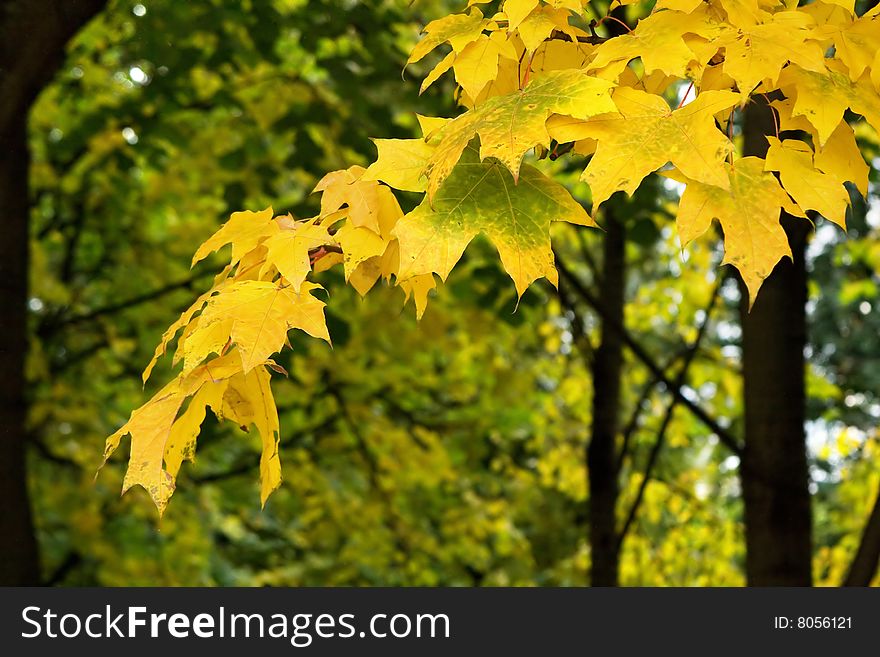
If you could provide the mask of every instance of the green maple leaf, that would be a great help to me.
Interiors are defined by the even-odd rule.
[[[587,226],[596,225],[583,208],[571,196],[565,188],[549,179],[536,169],[526,165],[521,167],[518,183],[504,165],[492,160],[481,162],[475,145],[471,145],[435,195],[433,209],[427,196],[418,207],[399,220],[394,232],[399,241],[400,259],[399,280],[405,280],[434,271],[445,279],[473,238],[480,233],[486,234],[497,248],[504,267],[515,283],[518,294],[522,295],[530,283],[540,277],[546,277],[556,285],[557,274],[553,261],[549,231],[551,221],[556,220]]]

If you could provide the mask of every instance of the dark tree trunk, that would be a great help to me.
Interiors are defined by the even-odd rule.
[[[3,224],[0,245],[0,439],[0,585],[26,585],[39,583],[39,562],[27,488],[25,463],[26,407],[24,364],[27,347],[26,308],[28,285],[29,194],[28,190],[29,156],[27,134],[27,117],[33,102],[63,62],[67,41],[102,8],[106,0],[6,0],[0,4],[0,220]]]
[[[748,311],[748,295],[743,285],[741,311],[744,382],[745,436],[741,473],[745,509],[746,571],[748,584],[752,586],[811,586],[812,524],[804,427],[805,421],[805,369],[807,277],[804,253],[811,225],[807,220],[783,214],[781,221],[790,241],[794,261],[782,260],[764,283],[752,310]],[[746,155],[765,156],[767,149],[766,134],[773,134],[773,119],[766,104],[755,101],[746,110],[744,132]]]
[[[28,239],[27,220],[29,205],[27,193],[28,157],[26,122],[24,115],[0,132],[0,208],[2,212],[2,238],[0,242],[0,301],[4,307],[0,315],[0,501],[0,585],[36,584],[39,580],[39,565],[26,483],[24,430],[26,408],[24,396],[24,360],[27,346],[26,323],[26,304],[28,261]]]
[[[625,255],[626,232],[622,219],[616,215],[614,205],[608,202],[605,207],[603,255],[600,297],[599,301],[603,311],[600,342],[596,350],[592,368],[593,387],[592,424],[591,438],[587,448],[587,466],[589,474],[591,568],[591,582],[593,586],[618,586],[619,544],[616,526],[616,509],[619,492],[616,439],[619,427],[620,393],[623,358],[623,341],[619,327],[624,325],[626,268]]]
[[[859,586],[864,587],[869,586],[877,571],[880,558],[880,492],[879,490],[872,509],[864,528],[858,549],[843,584],[845,586]]]
[[[593,387],[592,422],[590,441],[587,447],[586,459],[589,482],[591,569],[591,585],[596,586],[618,586],[620,542],[617,530],[616,511],[619,494],[617,435],[619,427],[621,375],[623,363],[623,338],[620,328],[624,326],[626,271],[625,253],[626,233],[624,220],[612,199],[604,204],[605,234],[599,299],[601,323],[600,343],[596,350],[592,368]],[[610,13],[616,20],[605,23],[605,28],[611,37],[621,36],[628,31],[625,7],[618,7]]]

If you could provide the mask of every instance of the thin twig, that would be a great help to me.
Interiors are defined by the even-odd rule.
[[[159,288],[149,291],[125,300],[99,307],[85,313],[66,317],[53,322],[48,322],[37,330],[41,338],[49,336],[61,329],[117,313],[156,299],[175,291],[190,287],[200,280],[209,276],[214,276],[219,272],[211,270],[200,272],[184,280],[168,284]]]
[[[685,397],[680,386],[675,386],[673,382],[644,347],[630,334],[626,327],[616,322],[610,322],[609,325],[619,332],[625,344],[640,361],[648,368],[650,372],[666,385],[672,394],[679,398],[679,402],[683,405],[713,433],[717,436],[720,442],[737,455],[742,455],[742,448],[734,437],[700,406],[691,400]],[[607,316],[596,298],[592,293],[567,267],[557,254],[556,261],[557,268],[564,278],[569,281],[573,290],[605,320]]]
[[[618,547],[622,544],[636,517],[644,496],[648,484],[652,477],[653,470],[658,460],[660,452],[665,442],[665,436],[679,401],[679,397],[673,396],[667,407],[665,414],[648,458],[639,488],[627,515],[626,520],[618,536]],[[706,333],[712,312],[719,296],[721,284],[720,279],[714,289],[709,302],[704,311],[704,318],[698,330],[697,336],[685,355],[684,360],[673,384],[679,389],[686,384],[689,369],[694,360]]]

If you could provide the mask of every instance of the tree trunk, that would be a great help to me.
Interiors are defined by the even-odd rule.
[[[39,580],[39,565],[27,491],[24,451],[25,420],[26,408],[24,396],[24,362],[27,346],[26,323],[26,306],[28,259],[28,212],[27,178],[29,161],[25,116],[0,132],[0,141],[3,145],[0,155],[0,206],[2,210],[3,234],[0,240],[0,297],[3,307],[0,317],[0,445],[0,555],[0,585],[19,585],[36,584]]]
[[[616,439],[619,427],[620,390],[623,359],[623,343],[621,334],[617,327],[624,325],[626,267],[625,258],[626,231],[623,222],[616,214],[614,205],[608,202],[605,206],[603,254],[600,302],[603,312],[600,343],[596,350],[592,370],[593,385],[592,430],[586,456],[589,475],[591,570],[591,582],[593,586],[618,586],[619,544],[616,526],[616,508],[619,492]]]
[[[855,556],[843,584],[845,586],[856,586],[865,587],[869,586],[877,571],[880,558],[880,492],[879,490],[872,509],[867,521]]]
[[[790,241],[793,259],[781,261],[764,283],[752,310],[748,311],[748,295],[742,284],[741,316],[744,381],[745,441],[742,458],[741,476],[745,509],[746,573],[749,586],[811,586],[812,527],[805,434],[805,369],[807,277],[805,262],[805,249],[810,228],[809,221],[783,214],[781,221]],[[773,118],[765,102],[753,102],[746,109],[744,133],[746,155],[765,156],[768,146],[765,135],[773,133]]]
[[[68,40],[103,7],[107,0],[8,0],[0,5],[0,217],[3,233],[0,242],[0,301],[3,309],[0,315],[0,501],[0,585],[31,585],[39,583],[39,562],[27,488],[25,463],[26,405],[24,364],[27,347],[27,327],[26,304],[28,289],[29,193],[28,189],[29,157],[27,133],[27,116],[34,101],[63,61]]]

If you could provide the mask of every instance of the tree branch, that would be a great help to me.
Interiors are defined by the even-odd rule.
[[[638,399],[633,407],[631,415],[622,432],[622,443],[620,452],[618,458],[617,471],[621,471],[626,457],[628,454],[632,437],[639,427],[643,406],[653,390],[660,381],[657,377],[652,375],[651,379],[645,384]],[[669,359],[663,369],[665,371],[674,365],[678,359],[684,356],[687,352],[676,355]]]
[[[670,391],[678,400],[685,407],[711,431],[718,436],[720,442],[737,455],[741,455],[742,449],[737,440],[699,405],[685,397],[680,386],[675,386],[673,382],[648,352],[629,332],[624,326],[615,322],[609,322],[610,326],[619,332],[625,344],[632,352],[651,372],[659,381],[663,382]],[[568,268],[557,254],[556,265],[558,270],[580,297],[605,320],[607,316],[597,299]]]
[[[107,315],[111,315],[156,299],[180,289],[188,288],[198,281],[209,276],[214,276],[218,272],[211,270],[207,270],[196,274],[186,279],[172,283],[125,300],[103,306],[79,315],[75,315],[47,322],[38,329],[37,333],[44,338],[52,335],[59,330],[74,325],[94,320]]]
[[[350,413],[346,402],[339,388],[330,384],[328,388],[328,394],[335,399],[339,408],[339,416],[348,427],[355,439],[357,448],[365,463],[370,484],[376,493],[382,500],[386,508],[388,516],[385,523],[394,538],[395,546],[402,556],[411,553],[403,527],[404,523],[399,513],[392,497],[383,485],[380,478],[381,466],[366,438]]]
[[[665,436],[679,401],[679,397],[673,396],[667,408],[655,441],[646,463],[644,474],[635,498],[627,515],[626,520],[618,536],[618,547],[622,544],[636,517],[655,466],[665,441]],[[684,356],[684,360],[674,382],[676,389],[680,389],[686,382],[689,369],[692,364],[705,336],[711,315],[719,295],[721,284],[720,279],[714,289],[708,305],[704,311],[705,315],[694,341]]]
[[[250,452],[247,457],[242,459],[236,464],[225,470],[220,470],[199,475],[192,473],[188,476],[194,483],[209,483],[221,481],[250,473],[259,466],[261,455],[255,452]],[[298,431],[292,434],[287,438],[279,441],[278,448],[280,450],[291,446],[305,435],[314,435],[332,427],[338,420],[337,416],[332,416],[315,426]]]

